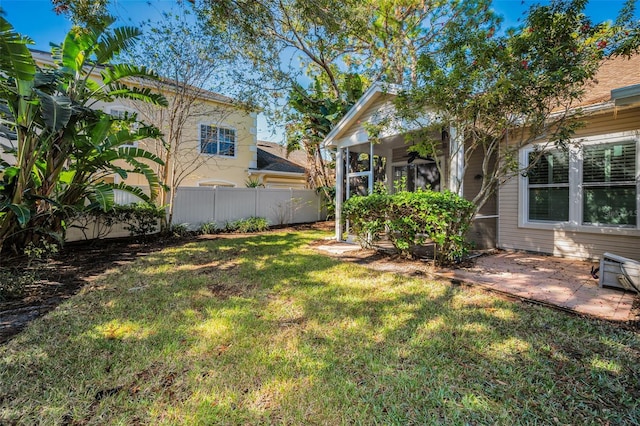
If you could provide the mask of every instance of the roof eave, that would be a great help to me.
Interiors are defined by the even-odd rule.
[[[321,145],[326,148],[337,145],[337,138],[365,109],[378,94],[387,94],[396,95],[401,92],[401,87],[399,85],[377,82],[372,84],[345,115],[327,135]]]

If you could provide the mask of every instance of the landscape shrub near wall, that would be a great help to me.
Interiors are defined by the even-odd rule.
[[[350,229],[365,246],[379,239],[385,230],[388,229],[388,236],[396,249],[405,256],[411,256],[411,247],[424,243],[428,238],[437,244],[436,260],[440,264],[449,264],[461,258],[468,251],[468,245],[465,240],[465,235],[469,228],[475,211],[475,204],[451,192],[419,191],[417,192],[400,192],[392,195],[382,194],[374,194],[366,196],[355,196],[346,201],[343,208],[344,217],[349,221]]]
[[[159,207],[151,203],[140,202],[140,203],[124,205],[115,205],[106,211],[96,209],[88,211],[83,214],[76,217],[72,226],[81,230],[85,236],[85,239],[104,238],[108,236],[111,232],[113,227],[118,224],[123,224],[125,229],[133,236],[144,237],[160,231],[160,221],[164,219],[166,214],[164,207]],[[89,235],[84,230],[90,230]]]

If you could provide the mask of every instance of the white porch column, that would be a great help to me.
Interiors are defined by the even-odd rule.
[[[373,194],[374,186],[374,146],[373,141],[368,142],[370,146],[369,161],[369,170],[368,189],[368,193],[369,195]]]
[[[450,138],[450,144],[449,154],[450,158],[449,183],[449,190],[461,196],[463,195],[464,159],[464,137],[463,132],[459,132],[457,128],[452,125],[449,130]]]
[[[344,178],[344,163],[343,148],[339,147],[338,146],[336,154],[336,177],[335,222],[335,235],[336,241],[342,241],[342,217],[341,210],[343,202],[343,185],[342,185]]]

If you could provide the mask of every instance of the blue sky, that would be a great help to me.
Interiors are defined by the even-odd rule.
[[[51,0],[0,0],[0,7],[5,11],[5,16],[18,32],[31,37],[35,42],[34,49],[49,51],[49,42],[60,43],[71,26],[70,22],[65,17],[56,15],[52,10]],[[173,0],[111,0],[112,6],[111,13],[118,19],[120,24],[135,25],[140,22],[148,19],[155,20],[160,17],[161,10],[169,9],[177,3]],[[505,27],[517,26],[524,13],[536,2],[527,0],[493,0],[494,10],[505,18]],[[615,19],[624,2],[623,0],[590,0],[586,11],[593,21],[598,22]],[[271,128],[261,116],[258,123],[258,138],[282,143],[282,132]]]

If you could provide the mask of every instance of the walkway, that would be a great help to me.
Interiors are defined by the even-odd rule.
[[[468,268],[436,271],[436,275],[450,279],[456,279],[528,300],[553,305],[579,313],[614,321],[629,321],[637,319],[632,311],[635,294],[616,289],[600,288],[596,279],[592,278],[590,272],[592,266],[597,266],[595,262],[581,261],[520,252],[498,252],[497,254],[485,255],[475,259],[475,266]],[[358,245],[345,243],[327,242],[327,244],[317,245],[316,249],[341,257],[367,265],[374,266],[371,262],[363,261],[366,257],[354,255],[362,250]],[[376,269],[393,270],[385,267]],[[402,264],[408,268],[409,264]]]

